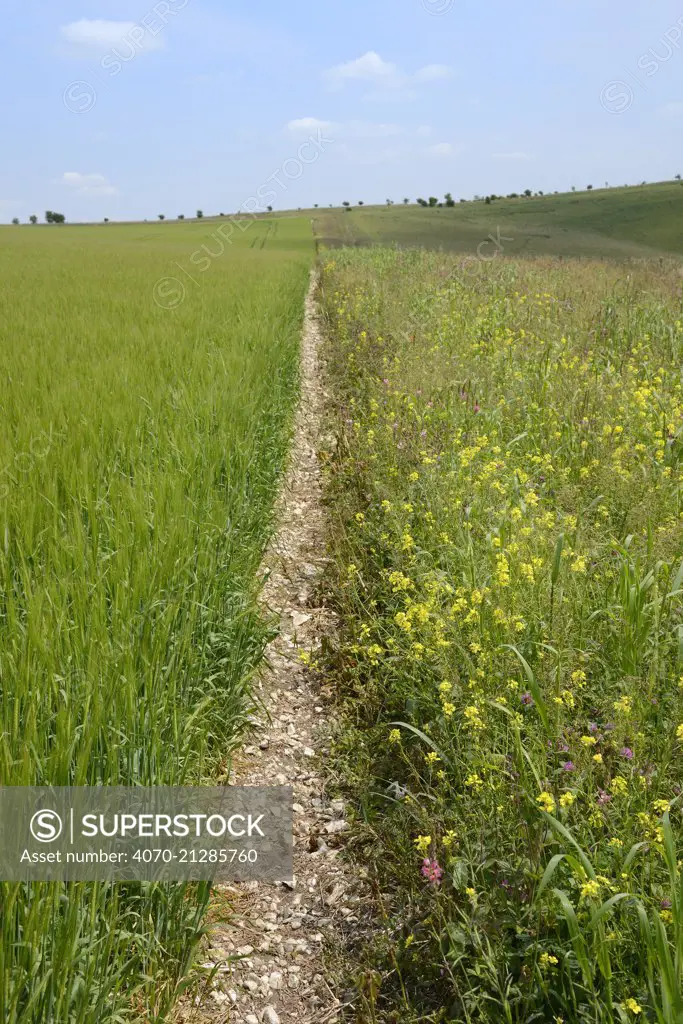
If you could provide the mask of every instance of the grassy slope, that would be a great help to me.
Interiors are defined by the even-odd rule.
[[[266,630],[254,608],[254,578],[270,528],[270,514],[296,396],[299,336],[313,243],[307,221],[248,225],[204,271],[189,259],[201,244],[221,251],[207,224],[3,229],[0,233],[0,293],[4,327],[0,361],[0,775],[3,784],[166,784],[214,778],[222,772],[250,704],[249,679],[261,656]],[[106,1021],[116,1012],[160,1009],[169,993],[163,979],[180,972],[206,891],[179,886],[143,888],[73,885],[67,902],[61,886],[34,885],[30,890],[5,885],[0,950],[0,1017],[9,1024]],[[160,309],[153,299],[154,282],[169,275],[184,280],[185,300],[175,309]]]
[[[503,243],[505,254],[538,254],[616,258],[683,255],[683,185],[676,182],[644,186],[511,200],[497,200],[488,205],[483,202],[459,204],[454,208],[426,209],[414,205],[408,206],[354,208],[352,214],[337,210],[314,211],[316,235],[324,245],[395,243],[474,253],[491,232],[512,239]],[[495,248],[490,243],[480,251],[489,256]]]

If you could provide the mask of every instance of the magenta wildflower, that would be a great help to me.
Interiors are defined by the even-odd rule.
[[[423,876],[427,879],[430,884],[437,886],[441,883],[443,872],[436,859],[425,858],[422,865],[421,872]]]
[[[632,749],[628,747],[623,747],[620,752],[621,756],[628,760],[632,760],[634,756]]]
[[[522,704],[527,706],[533,704],[533,699],[532,695],[528,692],[522,694],[520,699]]]
[[[597,802],[600,806],[604,806],[612,801],[612,796],[605,791],[600,788]]]
[[[570,772],[575,770],[575,764],[570,760],[565,762],[561,762],[561,766],[564,771]]]

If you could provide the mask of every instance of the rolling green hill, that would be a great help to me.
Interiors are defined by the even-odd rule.
[[[337,209],[312,211],[317,239],[323,246],[389,244],[434,248],[480,254],[484,259],[499,251],[510,254],[604,257],[617,259],[630,258],[676,257],[683,254],[683,183],[677,181],[649,185],[540,196],[459,203],[455,207],[427,208],[415,205],[356,207],[349,212]]]

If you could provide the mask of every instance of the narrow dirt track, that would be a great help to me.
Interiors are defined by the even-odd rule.
[[[267,578],[261,600],[268,611],[280,615],[280,633],[267,650],[267,665],[257,692],[264,711],[240,757],[231,783],[243,785],[292,785],[294,790],[294,879],[274,884],[252,883],[219,889],[219,896],[235,904],[235,919],[229,926],[221,925],[211,933],[207,965],[220,964],[212,989],[204,994],[184,1020],[254,1024],[323,1024],[340,1020],[340,1005],[325,975],[323,951],[329,939],[359,927],[360,882],[338,858],[346,827],[343,802],[328,798],[317,757],[325,746],[326,714],[315,676],[304,668],[299,654],[317,650],[322,636],[334,631],[334,619],[328,608],[315,606],[317,583],[325,565],[325,526],[321,500],[321,477],[318,459],[325,398],[320,354],[321,332],[315,305],[316,276],[312,274],[305,310],[301,364],[301,394],[290,461],[278,504],[278,531],[261,567]]]

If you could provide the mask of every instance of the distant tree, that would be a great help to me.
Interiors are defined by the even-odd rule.
[[[609,188],[609,184],[606,180],[605,184],[605,188]]]
[[[388,206],[394,205],[394,201],[392,199],[388,198],[386,200],[387,207]]]
[[[491,196],[486,196],[485,201],[486,204],[489,205],[491,204]]]
[[[433,196],[429,197],[428,205],[433,208],[437,206],[438,202],[438,198]]]
[[[223,217],[225,216],[224,212],[220,212],[219,215],[219,217]]]
[[[196,213],[197,220],[198,219],[200,219],[204,217],[203,211],[199,209],[198,209]]]
[[[425,207],[429,205],[426,200],[422,198],[418,198],[417,201],[418,205]]]
[[[349,205],[348,204],[345,208],[345,212],[353,212],[353,208]]]
[[[158,218],[160,221],[164,221],[165,219],[165,215],[159,213]]]
[[[19,225],[19,219],[15,217],[15,218],[12,219],[12,224],[15,225]]]
[[[364,201],[358,201],[358,205],[360,206],[362,206],[364,205]]]
[[[270,212],[274,211],[273,210],[272,204],[267,206],[267,211]]]
[[[31,224],[35,225],[37,223],[38,219],[37,215],[33,214],[35,215],[31,215],[29,219]]]
[[[315,203],[314,206],[314,208],[318,208],[319,204],[317,203]]]
[[[574,185],[571,186],[571,191],[574,192],[576,191],[576,186]]]
[[[593,185],[592,184],[588,184],[590,185],[587,185],[587,190],[591,190],[593,189]]]
[[[185,219],[185,215],[183,214],[179,215],[178,216],[178,220],[183,220]]]
[[[104,223],[109,223],[109,218],[105,217],[104,219]]]
[[[461,203],[465,203],[468,201],[464,198],[462,198],[458,201]]]
[[[681,175],[680,173],[675,175],[675,180],[681,181]]]
[[[542,197],[544,194],[544,192],[540,190],[539,190],[537,194],[538,196]]]
[[[450,192],[445,193],[445,204],[447,207],[451,207],[455,206],[455,201],[454,201]]]
[[[350,205],[349,201],[343,201],[342,206],[348,208],[350,207]]]
[[[46,211],[45,218],[47,223],[53,223],[57,224],[64,223],[65,219],[64,215],[53,211]]]
[[[409,204],[410,200],[409,198],[404,198],[403,201],[404,204],[407,205]]]
[[[524,196],[528,198],[532,196],[532,190],[530,189],[526,189],[523,194],[524,194]]]

